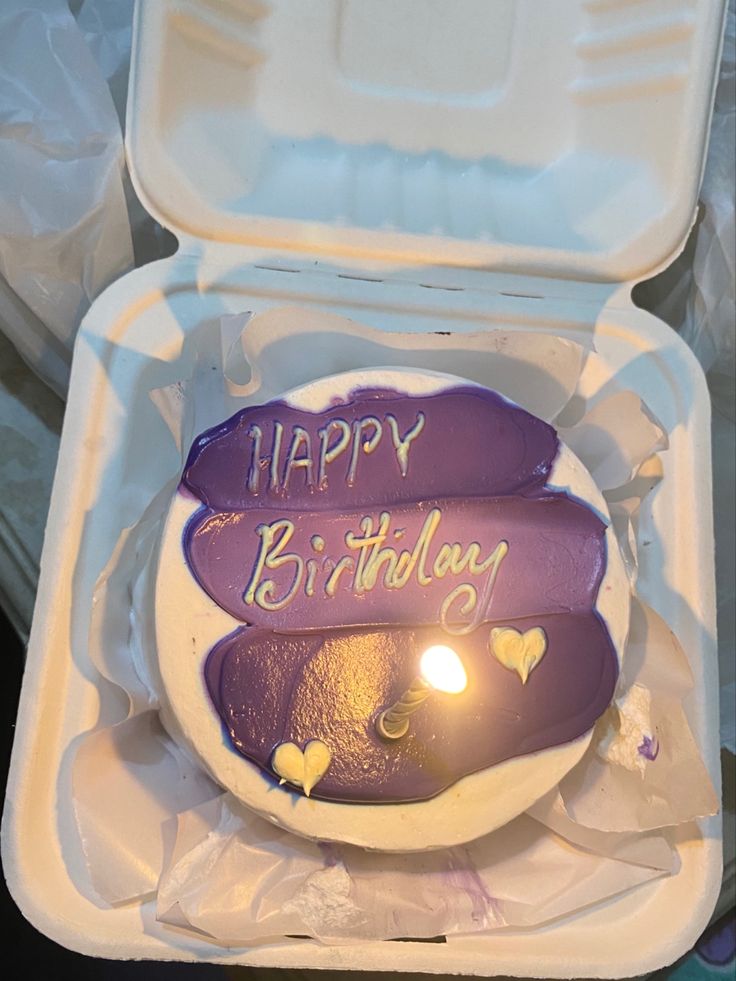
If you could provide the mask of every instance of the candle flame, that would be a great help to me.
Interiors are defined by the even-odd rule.
[[[421,676],[434,689],[451,694],[461,693],[467,685],[467,676],[463,665],[457,654],[452,648],[442,645],[437,645],[429,648],[423,653],[420,663]]]

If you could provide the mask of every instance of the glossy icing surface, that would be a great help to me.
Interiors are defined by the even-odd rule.
[[[605,525],[591,507],[545,486],[559,446],[554,429],[493,393],[469,386],[418,397],[377,389],[354,392],[347,401],[316,414],[277,402],[245,410],[195,441],[182,480],[182,490],[203,502],[184,532],[184,553],[194,577],[215,602],[244,624],[210,651],[205,670],[206,685],[235,749],[270,773],[277,746],[321,740],[331,751],[329,766],[310,793],[333,801],[390,802],[428,799],[467,775],[505,760],[568,742],[587,732],[612,699],[618,660],[605,625],[593,608],[606,563]],[[467,668],[468,688],[460,695],[433,694],[413,718],[408,735],[390,745],[376,734],[375,719],[412,684],[423,649],[434,643],[451,643]],[[513,664],[516,648],[526,667]]]

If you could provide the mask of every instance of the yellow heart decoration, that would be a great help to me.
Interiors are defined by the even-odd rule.
[[[526,684],[529,675],[541,660],[547,650],[547,637],[542,627],[534,627],[523,633],[512,627],[492,628],[490,640],[491,651],[498,661],[505,667],[518,673],[523,684]]]
[[[307,742],[304,751],[292,742],[280,744],[274,752],[272,759],[272,768],[280,778],[280,784],[287,782],[302,788],[308,798],[312,789],[326,773],[331,761],[331,750],[322,740],[314,739]]]

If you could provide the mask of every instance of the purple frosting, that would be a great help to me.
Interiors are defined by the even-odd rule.
[[[246,409],[194,441],[181,486],[203,502],[184,532],[184,553],[194,577],[215,601],[244,624],[209,652],[204,671],[207,688],[234,748],[269,773],[273,750],[281,743],[323,739],[333,753],[329,769],[311,794],[329,800],[367,802],[413,801],[432,797],[462,777],[507,759],[563,744],[587,732],[610,702],[618,673],[617,658],[605,625],[594,608],[606,561],[605,525],[591,507],[545,486],[559,446],[554,429],[493,393],[468,386],[418,398],[384,390],[364,390],[320,413],[306,412],[278,402]],[[375,718],[403,694],[417,674],[421,652],[432,643],[450,643],[461,657],[469,679],[461,695],[434,694],[414,716],[407,736],[389,744],[376,734]],[[521,632],[540,627],[546,636],[546,651],[526,681],[495,657],[490,642],[493,627],[512,627]]]
[[[600,545],[600,519],[582,503],[557,494],[535,499],[499,498],[427,501],[421,507],[405,505],[390,509],[391,519],[384,543],[393,548],[412,550],[429,513],[435,510],[441,515],[428,547],[424,570],[431,570],[443,542],[479,543],[483,555],[489,555],[498,543],[505,540],[509,546],[492,591],[483,608],[472,613],[482,621],[507,621],[530,614],[580,612],[592,609],[606,560]],[[327,579],[335,557],[350,556],[354,562],[339,579],[335,597],[316,600],[305,593],[307,570],[304,562],[299,587],[288,606],[271,612],[243,599],[259,552],[258,526],[279,520],[284,512],[255,510],[226,513],[199,510],[186,530],[187,555],[198,581],[219,605],[243,622],[283,631],[354,625],[436,623],[442,601],[450,590],[449,577],[435,578],[423,585],[414,574],[402,589],[375,588],[357,597],[353,581],[358,549],[346,549],[345,535],[356,531],[365,515],[372,517],[374,532],[379,526],[378,514],[366,509],[331,514],[327,522],[323,512],[289,513],[296,530],[283,553],[313,557],[318,566],[314,581],[317,591]],[[269,572],[275,599],[286,596],[298,573],[293,560]],[[316,554],[309,542],[318,527],[325,547]],[[481,593],[489,578],[488,573],[479,582]],[[529,564],[537,561],[532,577]]]
[[[194,440],[181,481],[200,500],[214,511],[223,512],[268,508],[284,510],[336,510],[355,507],[377,507],[447,497],[487,497],[530,494],[543,488],[559,445],[553,428],[493,393],[468,386],[421,398],[401,396],[386,390],[361,391],[350,401],[314,415],[279,402],[248,408]],[[335,420],[344,420],[350,427],[368,417],[393,416],[402,435],[417,421],[419,412],[425,415],[425,428],[413,442],[410,451],[411,474],[403,478],[389,432],[385,431],[375,450],[360,457],[352,487],[346,480],[351,454],[346,451],[326,467],[326,487],[308,486],[306,469],[295,471],[285,494],[281,488],[288,438],[283,436],[278,487],[270,488],[265,469],[256,494],[247,489],[247,478],[253,455],[253,440],[248,434],[255,425],[263,431],[263,448],[272,447],[275,422],[281,422],[286,435],[297,425],[309,432],[312,446],[316,451],[319,430]]]

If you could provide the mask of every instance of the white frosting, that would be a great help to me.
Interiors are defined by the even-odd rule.
[[[217,606],[197,584],[184,559],[181,539],[187,522],[200,505],[198,501],[176,493],[163,531],[156,580],[155,610],[158,663],[162,687],[162,718],[172,735],[192,750],[216,781],[264,817],[285,828],[313,839],[346,841],[369,849],[406,852],[455,846],[489,832],[513,819],[556,785],[579,760],[590,743],[592,731],[567,744],[508,761],[463,778],[431,800],[406,804],[365,804],[326,802],[277,786],[255,765],[237,753],[224,738],[220,719],[209,698],[203,678],[203,666],[209,649],[241,624]],[[361,387],[387,387],[415,396],[473,383],[452,376],[401,369],[377,369],[345,373],[316,381],[284,396],[295,407],[318,412]],[[606,532],[608,561],[596,608],[606,622],[620,662],[628,630],[630,587],[611,525]],[[608,521],[607,504],[584,466],[567,447],[562,445],[551,472],[550,484],[586,501]]]
[[[604,720],[607,724],[597,749],[597,753],[604,761],[619,765],[631,771],[644,775],[649,760],[640,750],[647,740],[652,743],[654,739],[653,728],[651,722],[651,692],[639,684],[634,684],[610,707]]]

